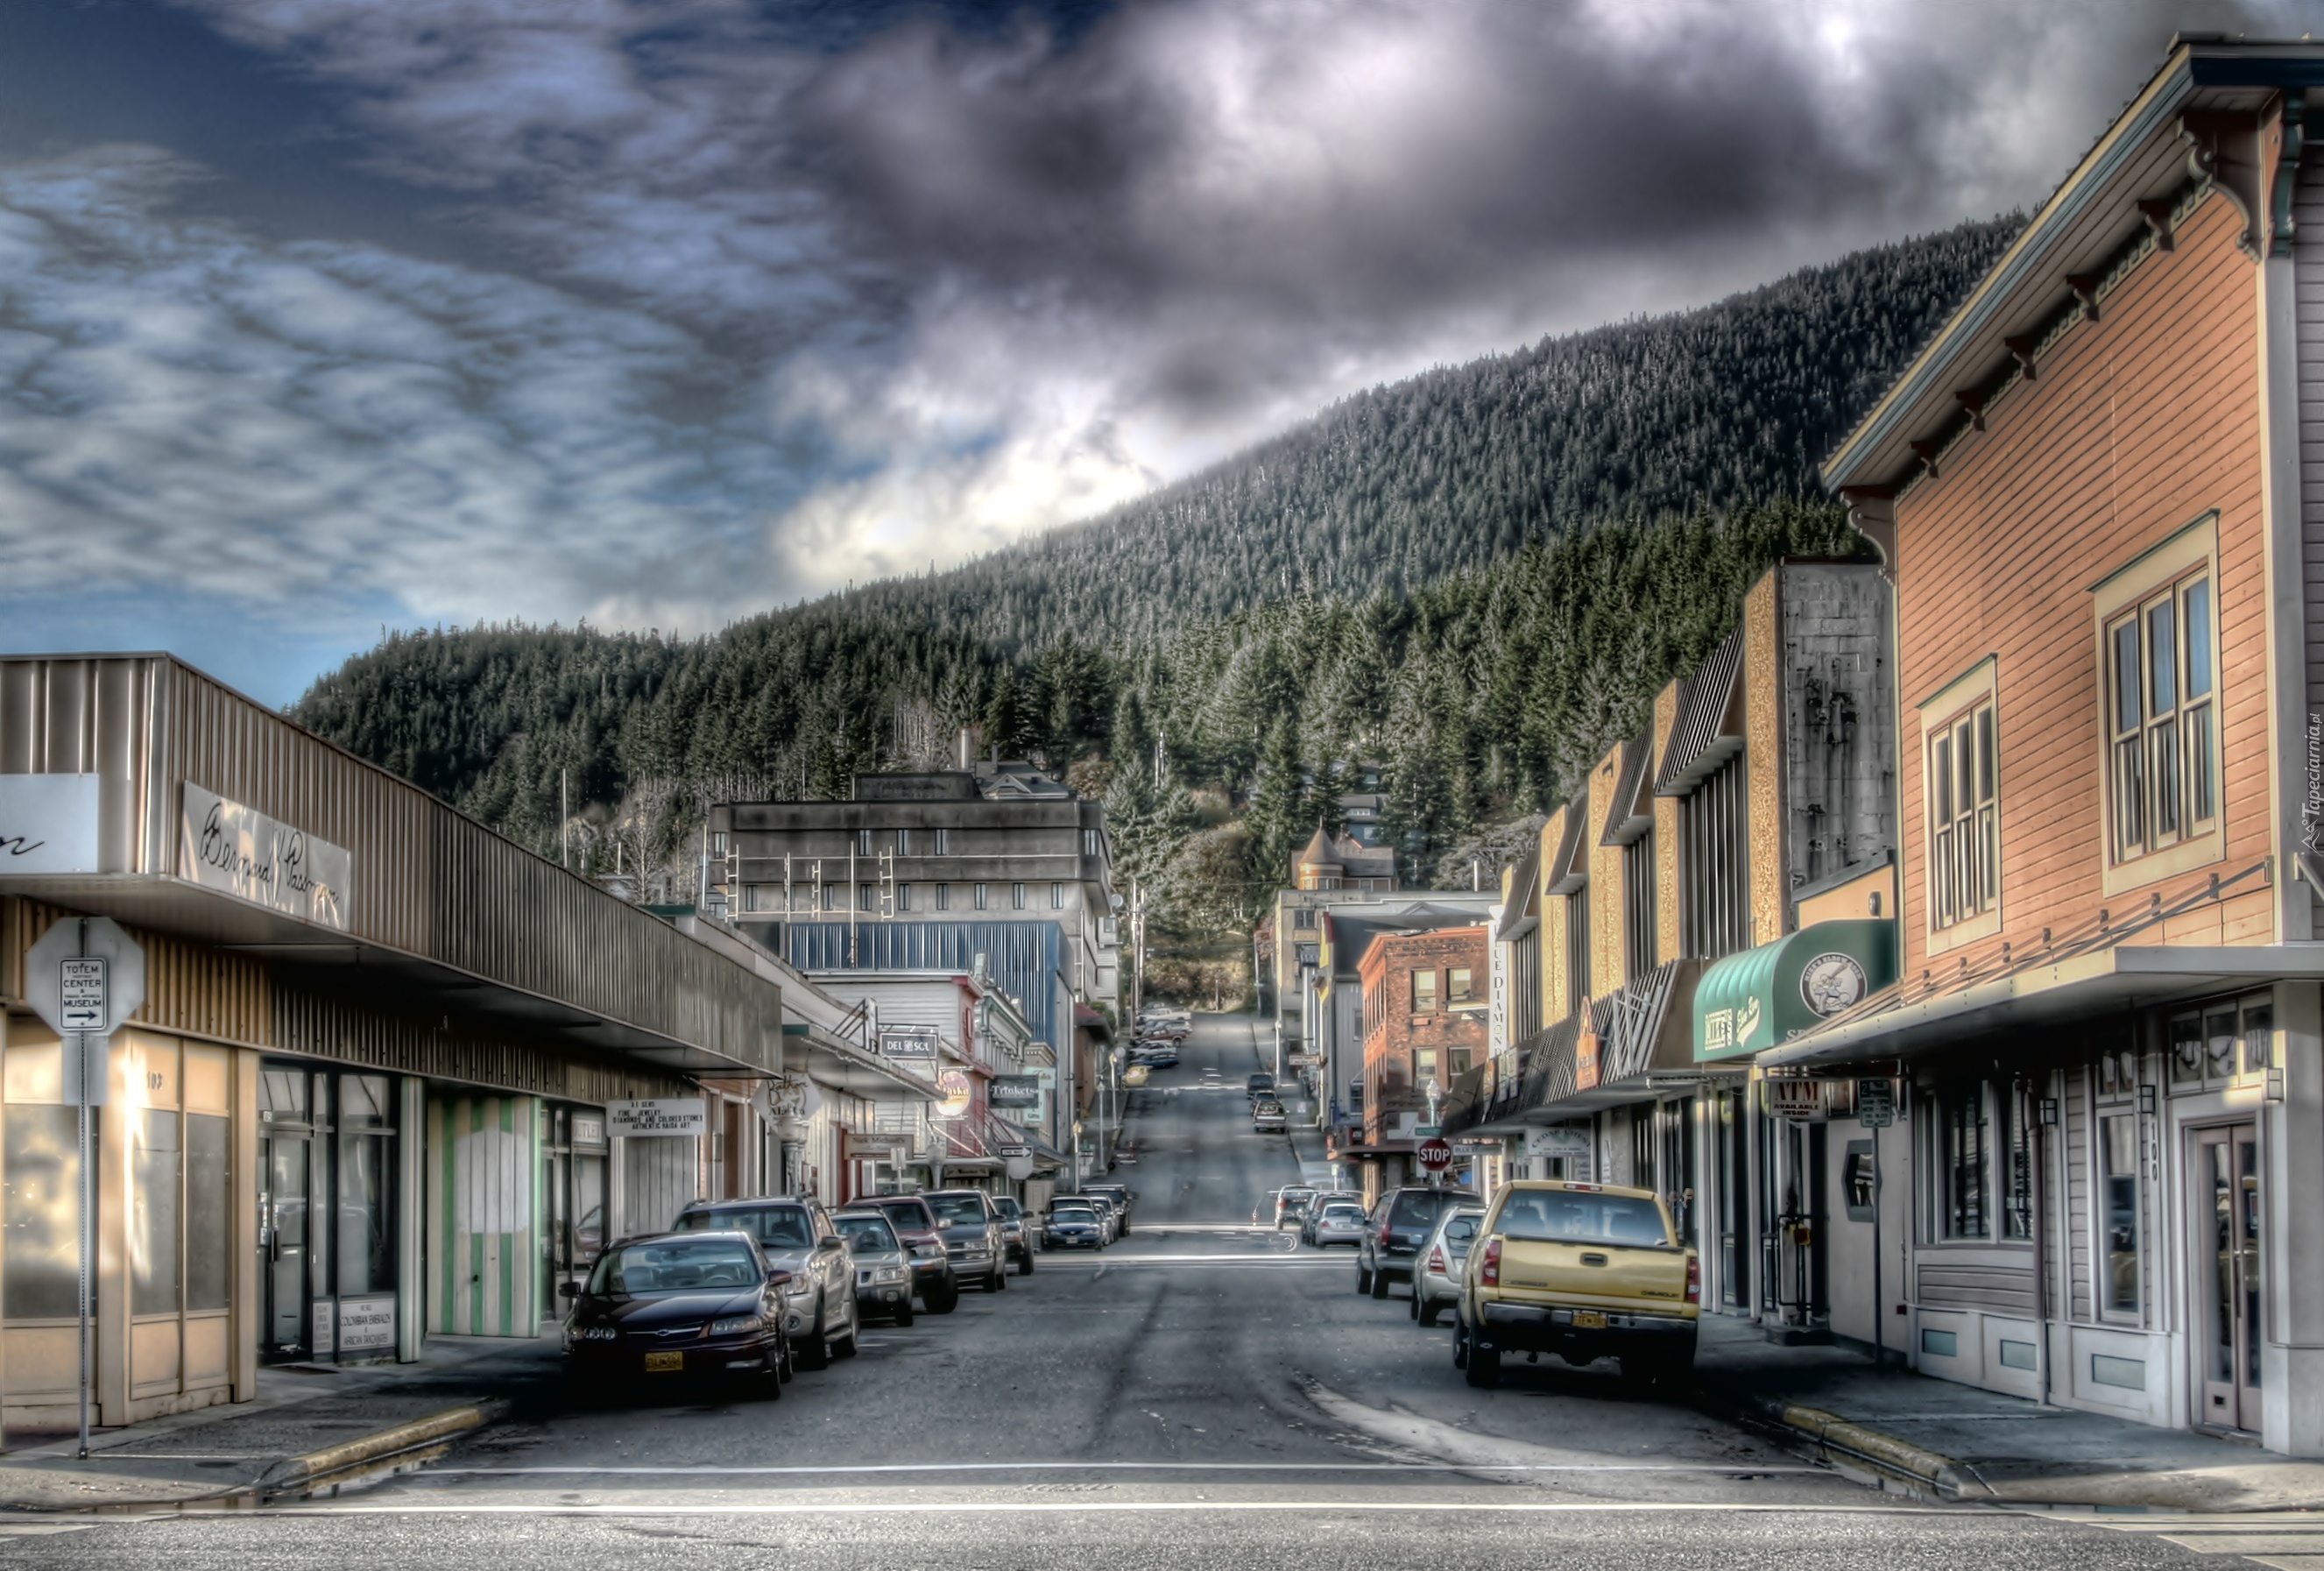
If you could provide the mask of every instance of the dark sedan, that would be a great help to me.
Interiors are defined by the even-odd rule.
[[[602,1253],[585,1285],[561,1284],[560,1293],[576,1299],[563,1334],[567,1378],[581,1391],[641,1385],[649,1389],[715,1383],[777,1398],[792,1364],[779,1293],[789,1273],[770,1269],[754,1240],[742,1232],[691,1232],[625,1240]]]
[[[1053,1203],[1043,1220],[1040,1246],[1045,1250],[1083,1247],[1102,1251],[1105,1243],[1104,1225],[1095,1207],[1085,1200],[1059,1200]]]

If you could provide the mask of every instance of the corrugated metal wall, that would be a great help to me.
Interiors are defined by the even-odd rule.
[[[1059,1018],[1058,1002],[1062,942],[1059,927],[1051,921],[891,921],[853,924],[859,937],[856,966],[849,966],[849,922],[797,922],[785,924],[786,957],[798,969],[900,969],[971,971],[977,955],[985,955],[993,981],[1020,1003],[1032,1036],[1063,1051],[1070,1040],[1070,1021]]]
[[[699,1142],[691,1137],[633,1137],[622,1141],[622,1195],[624,1209],[618,1224],[622,1234],[632,1234],[667,1230],[688,1202],[702,1196],[698,1169]]]
[[[425,1149],[429,1176],[426,1295],[428,1328],[432,1335],[534,1335],[540,1317],[538,1100],[530,1096],[475,1095],[429,1098]]]

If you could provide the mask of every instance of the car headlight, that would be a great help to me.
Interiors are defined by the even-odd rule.
[[[876,1284],[892,1284],[903,1282],[908,1274],[906,1268],[899,1266],[878,1267],[869,1274],[871,1280]]]
[[[799,1298],[807,1297],[814,1291],[815,1283],[806,1277],[796,1277],[780,1285],[779,1292],[785,1298]]]
[[[707,1335],[715,1336],[749,1333],[762,1328],[763,1323],[760,1316],[752,1314],[724,1317],[712,1321],[707,1328]]]
[[[575,1327],[570,1334],[572,1340],[588,1342],[609,1342],[618,1339],[619,1333],[616,1327],[610,1326],[586,1326]]]
[[[941,1244],[931,1243],[924,1243],[912,1245],[911,1252],[915,1258],[923,1259],[942,1258],[945,1252]]]
[[[963,1258],[970,1260],[983,1260],[991,1258],[991,1250],[988,1247],[970,1246],[964,1249]]]

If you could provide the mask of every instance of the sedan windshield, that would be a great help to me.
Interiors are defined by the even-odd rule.
[[[678,1227],[682,1231],[728,1230],[748,1232],[768,1248],[805,1249],[813,1243],[812,1231],[806,1211],[795,1206],[752,1210],[733,1210],[692,1212],[680,1218]]]
[[[965,1225],[981,1225],[987,1220],[983,1199],[978,1196],[941,1196],[929,1198],[928,1202],[936,1212],[940,1224],[946,1226]]]
[[[591,1277],[588,1291],[599,1295],[643,1295],[716,1288],[754,1287],[761,1280],[758,1262],[746,1242],[733,1238],[711,1237],[698,1240],[663,1240],[622,1247],[601,1257]]]
[[[1509,1194],[1498,1218],[1497,1231],[1512,1239],[1549,1242],[1594,1243],[1637,1246],[1663,1246],[1668,1242],[1660,1210],[1652,1200],[1638,1197],[1571,1191],[1518,1191]]]
[[[892,1252],[900,1249],[900,1243],[884,1215],[835,1215],[834,1224],[853,1250],[860,1252]]]

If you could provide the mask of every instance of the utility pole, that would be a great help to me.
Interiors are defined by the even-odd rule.
[[[560,857],[563,867],[569,872],[571,864],[570,852],[570,818],[568,781],[569,770],[560,767]]]

